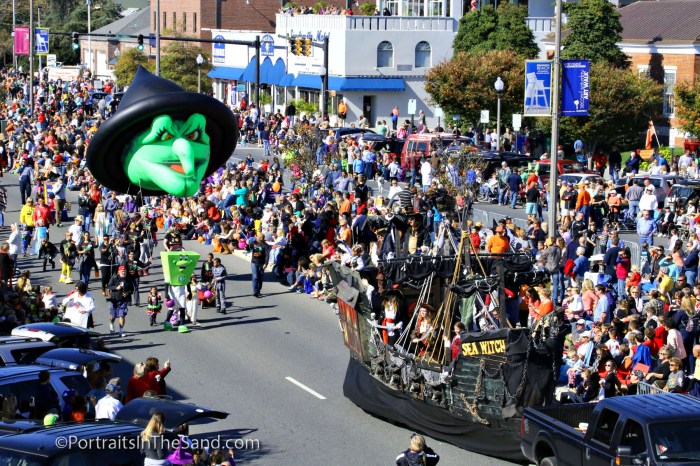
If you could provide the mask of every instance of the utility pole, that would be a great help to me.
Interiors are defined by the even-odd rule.
[[[325,36],[323,40],[323,63],[323,67],[325,72],[322,78],[322,91],[321,114],[322,122],[326,114],[329,114],[328,107],[328,99],[329,87],[328,83],[329,71],[329,37]]]
[[[91,46],[91,37],[92,36],[88,35],[88,61],[87,65],[92,77],[94,78],[93,61],[93,52]],[[86,0],[87,10],[88,34],[92,33],[91,32],[91,4],[92,0]]]
[[[156,34],[155,32],[156,48],[156,67],[155,71],[157,76],[160,76],[160,38],[161,32],[160,25],[161,21],[160,0],[156,0],[156,15],[155,28]]]
[[[555,44],[554,57],[552,65],[552,88],[551,96],[552,118],[550,157],[550,171],[548,211],[549,215],[548,222],[548,236],[555,239],[557,235],[557,212],[558,208],[557,189],[558,167],[559,117],[560,97],[560,61],[562,6],[562,0],[556,0],[555,20],[556,24],[555,35]]]
[[[33,11],[34,13],[34,1],[30,0],[29,10],[30,8],[29,33],[29,111],[32,117],[34,116],[33,112],[34,108],[34,91],[33,87],[34,71],[34,63],[35,41],[34,18]]]
[[[40,3],[37,7],[38,18],[37,19],[37,28],[41,28],[41,10],[42,6]],[[38,71],[40,76],[41,76],[42,66],[42,62],[41,55],[37,55],[38,63]]]
[[[260,62],[261,44],[260,37],[259,35],[255,37],[255,42],[254,42],[256,58],[255,77],[255,103],[258,110],[258,116],[262,118],[262,114],[260,106]]]
[[[16,71],[17,67],[17,57],[15,52],[14,41],[16,41],[15,31],[16,21],[16,0],[13,0],[12,21],[12,34],[14,39],[13,42],[13,67]]]

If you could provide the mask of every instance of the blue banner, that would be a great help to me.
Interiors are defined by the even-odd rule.
[[[588,60],[562,60],[562,116],[588,116],[590,93],[590,65]]]
[[[548,60],[526,60],[525,77],[525,82],[524,116],[551,116],[551,84],[552,62]]]

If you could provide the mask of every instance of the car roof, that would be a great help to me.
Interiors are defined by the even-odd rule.
[[[0,347],[7,345],[16,346],[14,345],[31,344],[39,344],[36,346],[42,346],[51,345],[56,346],[51,343],[47,342],[40,338],[35,337],[23,336],[5,336],[0,338]]]
[[[40,339],[42,334],[49,334],[60,337],[86,334],[90,335],[95,333],[81,327],[62,322],[56,323],[41,322],[39,323],[33,323],[19,326],[12,330],[12,334],[23,332],[30,332],[35,333]]]
[[[126,423],[103,420],[104,421],[86,421],[78,423],[62,423],[23,433],[19,433],[0,437],[0,449],[27,453],[43,457],[48,457],[66,449],[56,446],[56,439],[61,438],[91,439],[96,438],[111,438],[138,435],[143,429],[142,427]]]
[[[176,401],[166,398],[143,397],[134,399],[124,406],[117,414],[117,420],[133,423],[145,427],[148,422],[154,413],[159,412],[163,413],[165,417],[165,430],[172,431],[184,423],[192,424],[202,420],[215,419],[225,419],[229,413],[213,410],[188,403]]]
[[[648,423],[653,422],[661,422],[668,420],[696,419],[700,418],[700,399],[688,395],[682,394],[670,393],[666,394],[644,395],[634,395],[630,396],[606,398],[602,408],[610,408],[618,412],[635,413],[632,417]]]
[[[63,373],[74,374],[77,372],[56,368],[52,368],[47,366],[35,364],[19,364],[17,365],[12,365],[0,367],[0,380],[38,374],[41,370],[46,370],[52,373]]]
[[[0,436],[8,435],[16,433],[25,433],[31,430],[36,430],[41,428],[44,426],[42,420],[31,420],[20,419],[16,420],[12,420],[9,422],[0,421]]]

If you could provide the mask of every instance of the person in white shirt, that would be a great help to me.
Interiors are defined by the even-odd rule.
[[[421,164],[420,172],[421,174],[421,182],[424,194],[426,192],[432,183],[432,167],[430,163],[427,159],[423,158]]]
[[[62,303],[65,307],[64,318],[69,320],[73,324],[84,328],[88,328],[90,318],[96,307],[93,299],[87,291],[87,285],[82,281],[77,283],[76,289],[65,298]]]
[[[98,401],[95,407],[95,420],[103,419],[107,419],[114,421],[118,412],[122,409],[123,405],[119,399],[121,391],[119,385],[111,383],[105,387],[106,395]]]
[[[79,215],[75,217],[74,224],[69,227],[68,232],[71,233],[72,240],[77,244],[81,241],[83,231],[82,226],[83,217]]]
[[[391,186],[389,190],[388,197],[386,197],[390,200],[394,198],[394,196],[399,195],[397,194],[404,190],[398,185],[398,181],[396,178],[392,178],[391,182]]]
[[[656,196],[654,193],[654,189],[653,185],[650,185],[645,188],[645,191],[639,201],[639,209],[640,213],[646,210],[653,212],[656,210],[658,203]]]
[[[10,228],[11,228],[11,232],[8,240],[9,248],[8,253],[13,260],[15,260],[20,250],[21,242],[21,234],[18,227],[16,223],[13,223]]]

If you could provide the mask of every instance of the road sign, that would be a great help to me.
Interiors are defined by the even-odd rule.
[[[149,33],[149,46],[152,47],[156,47],[156,38],[155,34],[151,33],[150,35]]]
[[[260,47],[261,53],[261,57],[274,57],[274,38],[271,34],[266,34],[261,38]]]
[[[218,63],[223,64],[225,61],[225,44],[216,42],[213,45],[213,50],[212,63]],[[225,40],[222,35],[217,35],[213,40]]]
[[[441,108],[436,106],[435,108],[434,106],[434,117],[439,118],[444,117],[444,113]]]
[[[590,95],[590,72],[588,60],[562,60],[562,108],[561,112],[562,116],[588,116],[589,101]]]
[[[55,54],[47,54],[47,67],[51,68],[56,67],[57,59],[57,55]]]
[[[30,40],[29,35],[30,32],[29,27],[23,26],[15,26],[14,45],[14,51],[16,55],[29,55],[29,44]]]
[[[417,102],[416,99],[409,99],[408,102],[408,112],[406,112],[410,115],[415,115],[416,113]]]
[[[481,110],[480,117],[480,123],[489,123],[489,110]]]
[[[49,50],[49,29],[43,28],[35,28],[35,53],[38,55],[44,55],[48,54]]]
[[[520,114],[513,114],[512,117],[512,122],[513,130],[518,131],[521,129],[522,121],[522,115]]]

